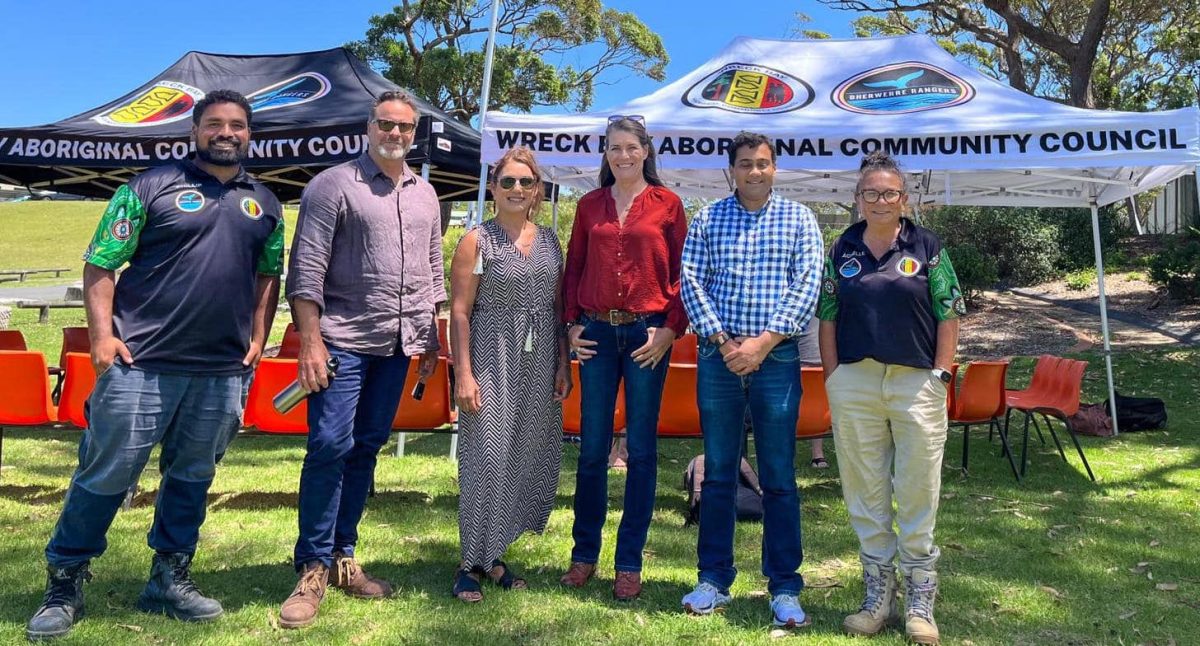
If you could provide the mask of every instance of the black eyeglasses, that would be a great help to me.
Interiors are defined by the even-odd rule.
[[[864,190],[856,192],[866,203],[876,203],[881,199],[888,204],[893,204],[898,202],[905,193],[904,191],[894,190],[879,191],[873,190]]]
[[[382,132],[390,132],[394,129],[398,128],[400,134],[406,134],[411,132],[415,129],[416,124],[412,122],[402,122],[383,119],[373,119],[373,121]]]
[[[534,186],[534,185],[537,180],[533,177],[528,176],[520,177],[505,176],[498,179],[497,182],[502,189],[509,190],[513,189],[518,182],[523,189],[528,189]]]
[[[612,115],[608,117],[609,124],[611,124],[625,120],[630,120],[639,123],[644,127],[645,125],[645,119],[643,115]]]

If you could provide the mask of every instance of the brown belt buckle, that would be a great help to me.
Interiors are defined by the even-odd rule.
[[[623,312],[619,310],[613,309],[608,311],[609,324],[613,326],[622,325],[619,321]]]

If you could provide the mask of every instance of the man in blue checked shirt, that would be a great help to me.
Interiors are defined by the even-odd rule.
[[[736,576],[733,557],[736,484],[741,456],[744,411],[750,407],[764,505],[763,574],[768,577],[774,626],[799,627],[811,622],[797,600],[804,583],[798,571],[802,558],[799,502],[794,470],[795,434],[801,390],[797,337],[805,330],[814,311],[819,292],[824,245],[815,218],[807,207],[772,194],[776,154],[767,136],[743,131],[733,141],[728,154],[737,192],[699,212],[690,225],[683,252],[681,291],[687,313],[699,338],[698,399],[705,454],[705,477],[702,487],[698,549],[698,585],[681,600],[686,611],[706,615],[730,602],[729,589]]]

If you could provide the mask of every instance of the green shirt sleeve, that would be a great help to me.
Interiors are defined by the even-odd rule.
[[[930,289],[935,317],[940,321],[956,318],[966,313],[965,305],[958,280],[947,252],[943,247],[937,256],[930,260],[928,273]]]
[[[113,196],[100,220],[92,240],[83,256],[85,262],[109,270],[116,270],[128,261],[136,251],[140,234],[146,223],[146,211],[138,195],[127,184],[120,187]]]
[[[273,276],[281,276],[283,268],[284,220],[281,214],[278,224],[268,238],[259,259],[256,270],[258,274]]]
[[[823,321],[835,321],[838,313],[837,280],[832,255],[827,255],[826,263],[817,310],[818,318]]]

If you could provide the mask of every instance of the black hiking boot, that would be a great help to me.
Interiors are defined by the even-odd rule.
[[[183,621],[208,621],[216,619],[223,614],[223,608],[217,600],[203,596],[190,575],[191,555],[184,553],[161,554],[157,552],[153,559],[150,577],[136,604],[138,609],[149,613],[164,614],[172,618]]]
[[[34,641],[58,638],[67,634],[75,622],[83,616],[84,610],[83,583],[92,579],[87,562],[85,562],[74,566],[62,568],[48,567],[48,580],[42,604],[27,623],[26,635],[29,640]]]

